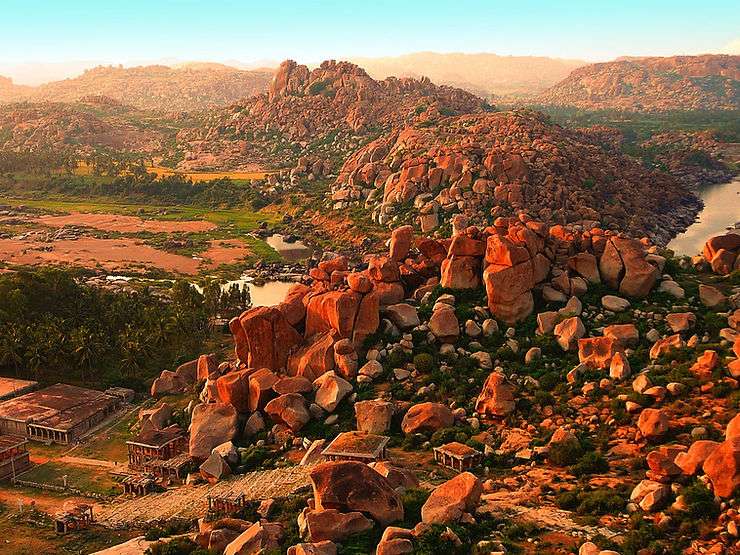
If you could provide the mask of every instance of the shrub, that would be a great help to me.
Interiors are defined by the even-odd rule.
[[[569,466],[575,464],[583,454],[583,449],[578,441],[565,441],[549,445],[548,455],[548,459],[554,464],[558,466]]]
[[[427,500],[431,492],[429,491],[417,488],[407,489],[402,495],[401,498],[404,509],[404,518],[411,528],[417,523],[421,521],[421,508]]]
[[[603,473],[607,472],[609,469],[608,461],[604,458],[600,452],[592,451],[584,454],[579,460],[571,469],[573,474],[578,477],[588,474]]]
[[[698,482],[683,489],[682,494],[686,503],[689,514],[696,519],[715,519],[719,514],[719,507],[715,502],[713,494],[702,484]]]
[[[431,440],[430,440],[433,446],[437,447],[453,441],[458,441],[456,437],[458,432],[458,430],[454,428],[445,428],[437,431],[432,434]]]
[[[423,373],[427,373],[432,371],[434,367],[434,359],[432,355],[427,353],[421,353],[414,356],[413,361],[414,366],[418,371]]]

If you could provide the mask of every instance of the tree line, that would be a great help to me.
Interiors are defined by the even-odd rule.
[[[219,313],[232,313],[247,308],[249,297],[229,290],[222,292],[209,285],[202,295],[186,281],[176,281],[170,289],[154,291],[146,287],[134,292],[110,291],[80,283],[72,272],[59,269],[44,269],[35,271],[21,271],[0,275],[0,361],[0,374],[49,383],[62,382],[104,386],[120,385],[145,390],[151,378],[164,369],[174,369],[178,364],[194,358],[206,350],[208,341],[214,335],[210,320]]]

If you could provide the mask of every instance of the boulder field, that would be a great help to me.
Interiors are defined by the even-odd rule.
[[[461,214],[453,218],[451,238],[420,237],[410,225],[393,229],[384,254],[371,254],[352,264],[345,256],[325,255],[277,306],[251,308],[229,322],[235,350],[226,363],[209,354],[156,378],[152,395],[197,390],[198,402],[190,408],[189,453],[200,467],[195,479],[214,483],[244,472],[255,448],[305,464],[311,496],[295,496],[299,543],[287,543],[286,523],[266,509],[256,521],[235,519],[201,523],[198,544],[223,553],[254,553],[279,547],[290,553],[340,553],[344,546],[371,540],[376,554],[412,553],[422,545],[467,546],[481,553],[503,551],[501,533],[485,528],[506,515],[531,513],[544,526],[577,538],[566,549],[583,553],[614,553],[624,538],[599,534],[570,519],[569,513],[598,516],[598,531],[622,530],[631,542],[645,542],[633,521],[652,530],[650,538],[677,538],[694,514],[715,526],[688,553],[696,554],[738,544],[737,490],[740,485],[740,418],[735,407],[740,376],[740,291],[711,262],[723,248],[734,252],[734,238],[710,239],[703,260],[675,259],[645,239],[636,239],[592,225],[548,225],[523,213],[483,227],[470,225]],[[358,460],[324,460],[321,451],[340,431],[361,445],[365,434],[389,435],[388,460],[367,464]],[[431,448],[482,458],[482,462],[453,472]],[[168,425],[173,409],[160,405],[141,413],[142,426],[158,428]],[[460,531],[477,535],[471,545]]]

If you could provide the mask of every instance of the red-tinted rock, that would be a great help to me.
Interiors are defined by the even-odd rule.
[[[483,416],[494,417],[504,417],[513,411],[515,406],[514,389],[503,374],[499,372],[492,372],[487,378],[482,390],[476,401],[475,411]]]
[[[593,368],[603,369],[608,368],[614,355],[623,350],[620,344],[611,337],[594,337],[592,338],[583,338],[578,340],[578,351],[580,364],[581,363]]]
[[[647,408],[642,410],[638,419],[638,428],[643,437],[649,440],[657,440],[664,436],[669,430],[670,426],[670,422],[664,411],[657,409]]]
[[[447,428],[453,425],[454,419],[452,412],[447,406],[438,403],[426,402],[414,405],[406,412],[401,425],[403,432],[407,434],[411,434],[421,432],[433,432],[443,428]]]
[[[306,400],[302,395],[295,393],[281,395],[269,402],[265,407],[265,411],[275,423],[283,424],[295,432],[299,431],[310,419],[310,414],[308,410],[308,404]]]
[[[399,262],[403,261],[408,255],[413,242],[413,227],[409,225],[406,225],[393,230],[390,241],[389,253],[392,260]]]
[[[437,487],[431,494],[421,509],[422,522],[429,524],[440,524],[453,523],[459,521],[465,513],[472,513],[477,506],[482,492],[482,484],[476,476],[469,472],[464,472]]]
[[[275,307],[257,307],[245,312],[239,320],[247,342],[248,359],[244,361],[250,368],[268,368],[274,371],[285,368],[290,350],[303,341],[299,333],[289,324],[284,314]]]
[[[310,479],[312,483],[316,510],[335,509],[345,512],[358,511],[368,515],[380,524],[385,525],[403,518],[404,512],[400,497],[392,488],[387,479],[363,463],[351,461],[335,461],[317,465],[310,471]]]
[[[309,338],[317,334],[333,330],[341,337],[351,337],[360,302],[362,298],[360,294],[350,291],[330,291],[322,294],[311,296],[308,300],[306,311],[306,320],[305,337]]]
[[[224,403],[231,404],[239,412],[247,412],[249,409],[249,376],[252,370],[243,370],[230,372],[220,377],[216,381],[216,386],[219,400]]]
[[[198,460],[204,460],[209,457],[213,448],[226,442],[234,439],[237,434],[237,412],[233,406],[221,403],[212,403],[210,404],[199,404],[194,407],[192,415],[190,428],[189,451],[190,456]]]
[[[730,498],[740,483],[740,438],[733,438],[722,443],[714,449],[704,462],[703,467],[705,473],[712,483],[715,495],[724,498]]]

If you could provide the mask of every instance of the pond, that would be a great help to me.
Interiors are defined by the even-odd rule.
[[[313,253],[313,249],[302,242],[297,240],[292,242],[288,241],[286,236],[278,234],[273,234],[265,239],[268,245],[276,251],[286,260],[290,262],[294,262],[304,260],[310,257]]]
[[[289,281],[267,281],[257,284],[253,282],[251,278],[239,278],[241,279],[224,282],[221,286],[222,290],[226,290],[235,284],[239,285],[240,289],[246,286],[249,290],[253,307],[266,306],[272,306],[278,304],[284,300],[289,290],[297,282]],[[203,289],[199,284],[193,284],[194,288],[202,293]]]
[[[692,256],[701,252],[704,244],[710,237],[721,234],[740,220],[740,176],[729,183],[707,185],[701,188],[697,193],[704,203],[704,207],[697,217],[696,221],[684,232],[677,235],[667,246],[678,255],[685,255]]]

